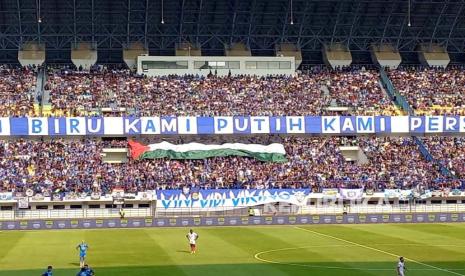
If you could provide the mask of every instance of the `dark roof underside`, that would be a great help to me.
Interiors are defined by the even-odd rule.
[[[322,44],[341,43],[349,46],[357,61],[362,62],[369,58],[368,50],[372,43],[389,43],[397,47],[407,58],[412,57],[419,43],[438,43],[447,48],[453,58],[459,60],[465,49],[465,0],[411,0],[411,27],[408,26],[408,0],[293,0],[291,9],[291,0],[164,0],[162,9],[162,0],[0,0],[0,62],[17,62],[17,50],[24,41],[39,41],[46,44],[48,62],[70,62],[70,49],[73,42],[93,41],[98,45],[100,63],[122,63],[122,48],[130,42],[139,41],[147,45],[152,55],[173,55],[176,43],[187,41],[201,46],[203,55],[224,55],[224,46],[236,42],[242,42],[249,46],[253,55],[273,55],[275,45],[284,42],[294,43],[301,48],[305,63],[318,63],[321,59]],[[42,23],[38,24],[38,5],[39,1]],[[161,24],[162,14],[165,24]]]

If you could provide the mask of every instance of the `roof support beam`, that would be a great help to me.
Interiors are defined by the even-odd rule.
[[[446,10],[449,3],[449,0],[446,0],[436,21],[435,27],[433,31],[431,36],[430,43],[433,43],[434,38],[436,35],[437,30],[441,20],[442,16],[443,15],[445,10]]]
[[[179,21],[179,35],[178,42],[181,43],[183,39],[183,30],[184,12],[185,0],[181,0],[181,5]]]
[[[20,37],[19,44],[21,46],[22,46],[23,38],[22,26],[21,15],[21,11],[20,0],[17,0],[17,14],[18,18],[19,32]]]
[[[344,1],[339,1],[338,4],[338,12],[336,18],[335,24],[334,25],[331,39],[331,43],[329,44],[333,45],[334,41],[334,38],[337,30],[337,26],[340,20],[340,15],[341,17],[342,10],[344,3]]]
[[[131,7],[131,0],[127,0],[127,18],[126,35],[126,45],[128,48],[130,41],[130,25]]]
[[[230,45],[231,45],[233,41],[233,37],[234,33],[236,20],[237,15],[238,3],[239,5],[238,0],[235,0],[233,6],[233,15],[231,27],[230,37],[229,41]]]
[[[400,45],[405,26],[409,23],[407,23],[408,19],[408,15],[406,13],[402,24],[401,27],[400,31],[397,38],[396,49],[398,50],[400,49]],[[412,11],[413,9],[413,2],[411,6]],[[411,27],[409,26],[408,26],[409,28]]]
[[[95,28],[94,24],[95,20],[94,13],[94,0],[91,0],[91,21],[92,43],[93,45],[95,42]]]
[[[256,0],[252,0],[251,2],[249,18],[248,34],[247,39],[247,46],[250,47],[250,39],[252,32],[252,23],[254,22],[255,12]]]
[[[145,2],[145,6],[144,29],[144,45],[148,50],[148,18],[149,4],[149,0],[146,0]]]
[[[200,24],[202,12],[203,4],[203,0],[200,0],[199,6],[199,10],[197,16],[197,20],[196,37],[196,44],[199,45],[200,45],[199,41],[200,31]]]
[[[41,42],[41,22],[40,5],[40,0],[36,0],[36,11],[37,31],[39,45]]]
[[[290,7],[289,2],[286,8],[285,18],[283,19],[283,23],[280,38],[280,42],[283,43],[285,39],[285,36],[287,24],[289,16],[290,11]]]
[[[347,43],[346,45],[348,50],[350,45],[350,44],[352,40],[352,36],[353,34],[354,28],[358,19],[360,15],[359,11],[361,6],[361,2],[358,2],[355,12],[355,13],[351,26],[349,36],[347,39]]]
[[[393,1],[391,7],[390,12],[387,19],[385,24],[383,30],[382,36],[380,40],[380,43],[385,43],[385,38],[387,30],[388,27],[391,19],[391,17],[396,5],[396,3],[397,2]]]
[[[76,0],[73,0],[73,30],[74,42],[75,46],[77,42],[77,30],[76,13]]]
[[[452,34],[457,24],[459,18],[464,9],[465,5],[465,2],[462,2],[462,3],[459,10],[458,11],[454,19],[452,26],[451,26],[447,41],[446,42],[445,48],[447,49],[447,48],[449,44],[450,39],[451,41]]]
[[[302,38],[301,38],[304,28],[305,25],[308,19],[309,15],[308,11],[309,11],[311,1],[305,1],[304,15],[302,20],[300,23],[298,36],[297,45],[299,48],[301,45]]]

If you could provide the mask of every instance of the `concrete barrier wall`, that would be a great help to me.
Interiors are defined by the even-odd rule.
[[[307,225],[330,224],[369,224],[392,223],[434,223],[457,222],[465,222],[465,213],[420,213],[416,214],[364,214],[332,215],[285,216],[264,216],[256,217],[252,216],[210,217],[184,217],[162,218],[141,218],[119,219],[114,218],[106,219],[78,219],[74,220],[70,219],[53,220],[5,221],[0,223],[0,230],[68,229],[114,228],[166,227],[183,227],[206,226],[235,226],[258,225]]]
[[[20,50],[18,52],[18,60],[22,66],[39,65],[43,64],[44,62],[46,57],[45,52],[45,44],[40,44],[36,42],[30,41],[32,42],[27,42],[22,45]]]
[[[400,64],[402,60],[399,52],[396,48],[391,45],[386,44],[382,45],[373,45],[371,48],[371,54],[372,60],[373,62],[378,64],[383,67],[387,67],[392,69],[396,69]]]
[[[137,57],[143,55],[148,55],[148,50],[142,43],[138,42],[135,42],[130,44],[127,48],[123,50],[123,59],[127,66],[132,69],[137,69]]]
[[[73,63],[77,68],[81,67],[86,70],[89,70],[91,66],[92,66],[96,63],[98,58],[98,54],[96,48],[96,46],[89,42],[80,42],[72,48],[71,53],[71,59]]]
[[[325,45],[322,50],[323,54],[323,59],[326,64],[334,68],[338,67],[342,67],[349,66],[352,62],[352,56],[350,51],[348,48],[341,44],[335,44],[333,45]]]

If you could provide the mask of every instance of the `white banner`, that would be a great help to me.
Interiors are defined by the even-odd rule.
[[[340,190],[340,194],[343,199],[348,200],[357,200],[362,198],[363,196],[363,188],[355,189],[345,189],[341,188]]]
[[[157,209],[167,211],[182,211],[198,209],[204,211],[226,210],[239,208],[243,208],[272,203],[287,203],[301,206],[305,205],[308,198],[311,192],[309,189],[254,189],[248,190],[244,189],[232,190],[225,189],[211,190],[191,190],[187,189],[187,191],[175,190],[157,190]]]
[[[21,209],[28,209],[29,207],[29,201],[27,197],[22,197],[18,198],[18,208]]]

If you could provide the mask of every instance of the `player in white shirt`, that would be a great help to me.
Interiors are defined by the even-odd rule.
[[[189,242],[191,253],[191,254],[195,254],[196,252],[196,242],[199,237],[200,236],[196,233],[191,229],[190,229],[188,234],[186,236]]]
[[[402,257],[400,257],[399,260],[397,267],[397,270],[398,276],[405,276],[404,271],[405,273],[406,267],[405,268],[404,258]]]

